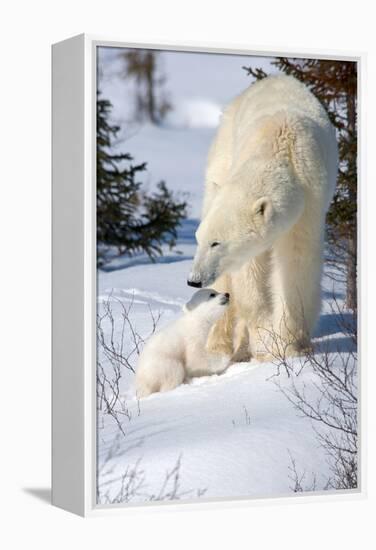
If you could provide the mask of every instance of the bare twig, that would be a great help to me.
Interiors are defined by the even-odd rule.
[[[107,504],[128,503],[135,500],[146,501],[155,501],[178,500],[189,495],[199,498],[206,494],[206,489],[202,489],[182,491],[180,486],[182,457],[180,455],[175,464],[171,469],[166,471],[165,476],[158,491],[154,493],[147,492],[146,472],[141,468],[141,459],[137,460],[134,466],[126,468],[123,474],[119,477],[103,484],[98,491],[97,498],[98,504]],[[119,486],[116,493],[112,495],[111,488],[116,482]]]
[[[358,401],[357,378],[357,326],[355,313],[346,311],[334,295],[329,306],[338,326],[338,331],[344,334],[349,343],[344,351],[339,347],[330,349],[330,338],[318,345],[315,350],[311,348],[307,349],[302,357],[292,358],[287,356],[278,333],[268,331],[269,350],[273,355],[273,361],[277,368],[273,376],[281,392],[302,416],[311,420],[318,440],[325,451],[331,472],[331,476],[327,481],[324,489],[351,489],[357,487],[358,469],[357,465],[358,445],[358,430],[357,419]],[[294,481],[293,491],[302,490],[305,473],[298,475],[294,459],[290,455],[291,463],[290,472]],[[298,378],[303,369],[308,369],[314,376],[308,385]],[[288,386],[282,383],[280,377],[283,368],[290,380]]]
[[[97,316],[97,335],[98,349],[97,372],[97,402],[98,412],[111,415],[121,433],[125,435],[123,424],[124,417],[130,420],[131,414],[120,394],[120,381],[124,372],[129,371],[134,374],[137,359],[142,350],[145,340],[137,331],[131,317],[132,308],[134,303],[134,296],[128,305],[110,294],[107,300],[102,303],[103,312]],[[159,311],[156,315],[149,306],[149,311],[152,325],[150,333],[147,338],[155,332],[161,316]],[[120,316],[115,317],[113,309],[113,302],[120,308]],[[138,416],[140,413],[140,406],[138,401]]]

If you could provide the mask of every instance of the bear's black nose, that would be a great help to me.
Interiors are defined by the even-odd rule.
[[[202,287],[202,283],[201,282],[193,281],[192,281],[188,279],[187,282],[188,285],[193,287],[200,288]]]
[[[230,298],[230,294],[229,293],[225,293],[226,298]]]

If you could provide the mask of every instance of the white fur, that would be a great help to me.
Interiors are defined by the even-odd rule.
[[[215,322],[225,313],[227,306],[222,304],[223,294],[218,294],[215,298],[200,305],[191,311],[184,308],[184,313],[179,319],[151,337],[146,344],[140,356],[136,373],[136,393],[139,398],[148,396],[152,393],[168,391],[173,389],[191,377],[200,376],[222,372],[228,367],[229,357],[217,356],[206,351],[206,345],[209,332]]]
[[[324,109],[308,89],[294,78],[286,76],[272,76],[255,83],[229,105],[225,110],[208,159],[202,221],[196,234],[198,246],[189,280],[203,286],[212,285],[218,290],[230,292],[233,300],[228,314],[213,327],[210,346],[213,351],[239,354],[265,355],[268,347],[260,333],[269,334],[273,330],[287,343],[292,354],[307,346],[320,309],[320,285],[324,237],[325,215],[335,190],[338,158],[335,132]],[[221,243],[212,248],[213,241]]]

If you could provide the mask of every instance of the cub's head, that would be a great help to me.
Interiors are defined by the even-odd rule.
[[[273,236],[274,212],[272,201],[267,197],[263,197],[256,199],[244,197],[241,199],[227,189],[219,192],[209,212],[199,226],[196,235],[198,245],[194,259],[193,266],[188,278],[188,285],[199,288],[209,286],[223,273],[237,270],[248,260],[258,255],[269,247]]]
[[[187,313],[193,313],[201,316],[213,323],[221,317],[224,313],[229,304],[230,296],[228,293],[220,293],[210,288],[206,288],[195,292],[187,304],[182,309]]]

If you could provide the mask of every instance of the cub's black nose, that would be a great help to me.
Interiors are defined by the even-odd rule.
[[[187,284],[192,287],[199,288],[203,287],[202,286],[202,283],[200,282],[193,281],[187,280]]]
[[[230,294],[229,293],[225,293],[226,298],[230,298]]]

